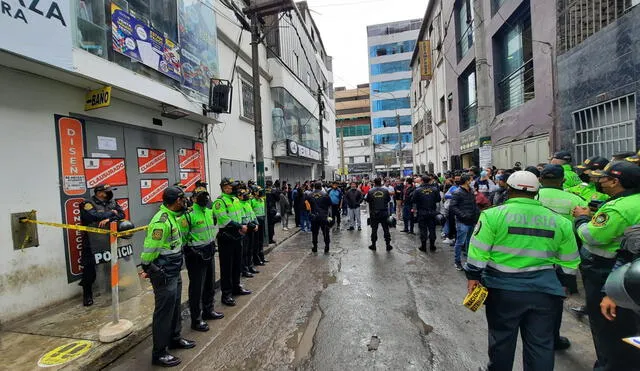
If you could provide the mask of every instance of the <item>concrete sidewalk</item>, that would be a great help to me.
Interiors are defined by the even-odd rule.
[[[71,299],[67,302],[29,315],[21,319],[5,324],[0,334],[0,352],[4,361],[0,364],[0,370],[39,370],[38,361],[46,353],[58,347],[80,340],[88,341],[91,345],[91,349],[80,357],[62,365],[48,368],[54,370],[99,369],[112,362],[124,353],[151,335],[151,324],[154,305],[153,291],[148,280],[141,280],[142,293],[120,303],[120,316],[133,322],[133,332],[125,338],[114,343],[104,344],[98,340],[98,330],[112,319],[110,296],[96,297],[94,305],[87,308],[83,307],[80,298]],[[293,228],[289,231],[283,231],[278,223],[276,227],[276,244],[264,249],[268,253],[298,232],[298,228]],[[188,279],[185,269],[183,272],[182,302],[185,309],[188,301]],[[220,279],[218,261],[216,257],[216,281]]]

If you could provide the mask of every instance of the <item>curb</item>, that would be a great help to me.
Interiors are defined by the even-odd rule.
[[[79,365],[83,369],[101,369],[116,361],[121,356],[139,344],[147,338],[152,335],[152,325],[150,321],[150,324],[132,333],[126,337],[115,343],[115,345],[107,349],[96,358],[85,364],[79,364],[72,362],[62,369],[77,369]],[[264,248],[264,254],[266,255],[272,252],[277,247],[299,233],[301,231],[297,230],[279,242],[268,246]],[[181,312],[188,308],[188,296],[181,304]],[[216,288],[220,288],[220,280],[217,280],[214,285]]]

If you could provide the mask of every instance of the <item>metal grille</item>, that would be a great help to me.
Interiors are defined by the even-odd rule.
[[[614,99],[573,113],[573,121],[576,132],[576,155],[579,163],[592,156],[601,156],[609,159],[614,153],[635,150],[635,134],[636,108],[635,93],[627,96]]]
[[[535,97],[534,84],[534,75],[533,60],[531,59],[523,64],[522,66],[499,82],[498,83],[499,105],[499,112],[504,112],[521,105]]]

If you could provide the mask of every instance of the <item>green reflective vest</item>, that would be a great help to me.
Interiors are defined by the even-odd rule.
[[[582,183],[578,185],[564,190],[577,195],[589,202],[593,200],[600,201],[607,201],[610,197],[603,193],[597,192],[595,184],[591,183]]]
[[[244,214],[243,220],[243,224],[246,224],[252,221],[256,222],[257,218],[252,207],[251,200],[240,200],[240,202],[243,208]]]
[[[579,196],[556,188],[543,188],[539,190],[537,198],[541,203],[544,206],[563,216],[570,221],[573,222],[574,218],[572,214],[573,209],[578,206],[584,207],[588,207],[588,202]]]
[[[241,225],[244,212],[243,208],[238,198],[234,196],[226,194],[221,194],[213,203],[213,213],[216,219],[216,226],[219,228],[224,228],[232,224]]]
[[[141,257],[142,264],[148,264],[152,262],[162,255],[167,255],[180,254],[184,240],[183,229],[188,228],[187,221],[181,215],[169,209],[164,205],[161,205],[159,210],[153,217],[149,223]]]
[[[199,247],[211,244],[215,239],[217,230],[214,223],[213,216],[213,210],[206,207],[203,207],[194,203],[192,211],[185,215],[189,225],[189,230],[187,236],[187,245],[194,247]]]
[[[262,198],[252,198],[251,201],[251,205],[254,212],[257,217],[261,217],[265,216],[265,200]]]
[[[554,265],[560,266],[565,274],[576,274],[580,260],[571,222],[543,206],[539,201],[525,198],[515,198],[507,200],[504,205],[485,210],[481,214],[480,219],[475,228],[469,246],[468,263],[480,268],[490,267],[505,273],[520,273],[554,269]]]
[[[625,230],[632,225],[640,224],[640,212],[638,212],[640,201],[640,194],[633,194],[633,195],[621,197],[607,202],[598,210],[589,223],[585,223],[580,226],[577,231],[580,238],[583,242],[583,247],[592,254],[596,255],[603,258],[612,259],[616,257]]]
[[[567,164],[562,165],[562,166],[564,170],[564,176],[565,180],[563,184],[563,189],[567,189],[568,188],[573,187],[582,183],[582,181],[577,174],[573,170],[572,166],[568,164]]]

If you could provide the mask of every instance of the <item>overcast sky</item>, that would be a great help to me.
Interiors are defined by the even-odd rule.
[[[322,39],[328,54],[333,57],[334,85],[355,88],[357,84],[367,83],[369,79],[368,70],[368,58],[366,26],[376,24],[412,19],[423,18],[429,0],[307,0],[315,21],[320,30]]]

